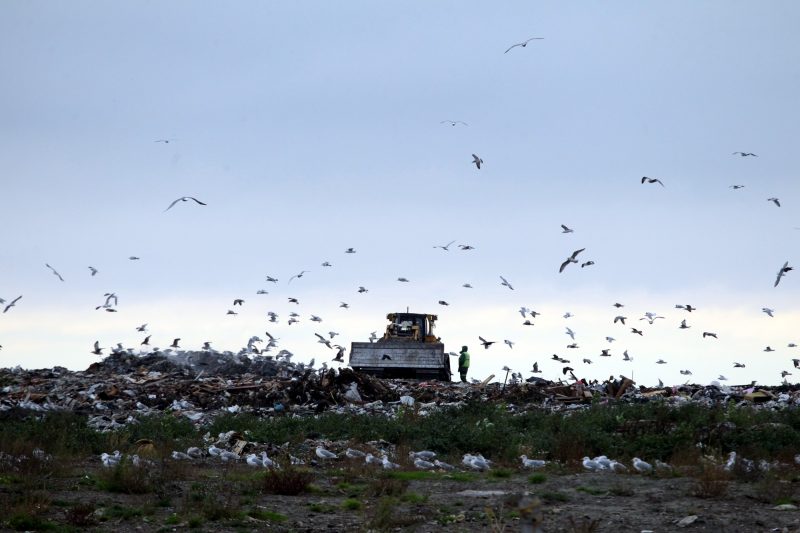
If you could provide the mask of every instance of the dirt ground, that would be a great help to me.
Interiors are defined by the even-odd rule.
[[[154,494],[122,494],[103,489],[97,482],[105,473],[95,462],[73,468],[44,482],[47,503],[42,516],[54,525],[79,524],[78,530],[109,531],[405,531],[520,531],[523,521],[519,518],[518,501],[525,492],[540,499],[534,511],[541,516],[542,531],[653,532],[680,531],[748,532],[771,531],[800,532],[800,509],[776,509],[777,502],[798,500],[800,483],[783,481],[721,482],[725,493],[714,497],[697,497],[697,478],[674,476],[665,477],[545,470],[531,483],[531,472],[508,470],[503,473],[463,473],[402,481],[384,479],[382,469],[314,469],[311,491],[295,496],[264,495],[258,482],[264,474],[244,465],[209,464],[186,466]],[[0,484],[0,494],[15,490],[13,483]],[[83,521],[74,509],[85,506]],[[682,520],[692,523],[682,526],[677,523]],[[209,509],[210,500],[219,508]]]

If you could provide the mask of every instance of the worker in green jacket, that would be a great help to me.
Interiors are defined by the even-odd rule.
[[[466,377],[470,364],[470,355],[468,352],[468,346],[462,346],[458,362],[459,367],[458,369],[460,376],[462,382],[466,382]]]

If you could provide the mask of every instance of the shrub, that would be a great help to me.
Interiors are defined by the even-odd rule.
[[[310,472],[291,467],[280,470],[271,470],[265,473],[262,485],[262,489],[265,493],[291,496],[300,494],[308,491],[312,480],[313,476]]]
[[[349,510],[357,510],[361,508],[362,504],[360,500],[353,498],[347,498],[342,504],[342,508]]]

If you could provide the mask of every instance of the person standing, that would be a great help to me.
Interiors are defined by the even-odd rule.
[[[470,364],[470,355],[468,352],[468,346],[462,346],[458,361],[460,378],[462,382],[466,382],[466,378],[467,374]]]

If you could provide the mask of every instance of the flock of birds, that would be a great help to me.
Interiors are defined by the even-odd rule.
[[[120,342],[110,349],[111,353],[151,354],[156,353],[183,353],[180,344],[181,338],[175,337],[166,350],[151,346],[151,335],[147,334],[138,346],[126,347]],[[265,354],[278,346],[279,339],[266,331],[267,343],[257,336],[251,337],[244,348],[238,351],[236,355],[243,356]],[[332,330],[326,334],[315,332],[316,342],[336,352],[331,362],[344,363],[345,346],[332,342],[339,333]],[[594,259],[578,259],[587,249],[583,247],[573,251],[558,265],[558,272],[563,273],[573,264],[586,268],[595,265]],[[112,292],[103,294],[104,300],[94,308],[110,313],[118,312],[118,296]],[[180,204],[191,204],[200,208],[209,204],[193,196],[182,196],[169,203],[164,212],[168,212]],[[571,360],[554,353],[551,359],[563,365],[561,374],[577,380]],[[618,314],[613,317],[612,324],[627,327],[631,335],[644,336],[644,327],[625,326],[629,316]],[[523,326],[534,326],[534,321],[541,313],[523,306],[518,310],[524,319]],[[774,282],[774,288],[794,269],[787,260],[778,270]],[[235,317],[245,304],[245,298],[233,298],[231,306],[224,314]],[[532,37],[508,47],[504,53],[526,48],[531,42],[542,40],[542,37]],[[574,329],[567,327],[565,333],[572,340],[565,348],[572,351],[580,349]],[[4,314],[16,307],[22,298],[21,294],[10,301],[0,298]],[[637,319],[651,325],[664,317],[649,311]],[[662,179],[642,176],[639,184],[666,186]],[[288,278],[287,286],[302,279],[310,271],[304,269]],[[480,155],[473,153],[471,163],[480,171],[486,163]],[[288,313],[287,325],[299,323],[302,315],[294,311]],[[461,120],[442,120],[442,125],[469,127],[468,123]],[[487,350],[497,342],[479,335],[478,339],[482,347]],[[48,262],[44,265],[60,282],[65,282],[64,277]],[[102,347],[99,340],[94,342],[91,354],[101,356],[106,348]],[[279,351],[276,357],[287,361],[295,354],[285,349]],[[752,152],[736,151],[731,154],[743,158],[755,158],[759,156]],[[515,291],[514,285],[501,274],[500,285],[511,291]],[[678,304],[674,307],[692,314],[697,308],[688,304]],[[279,314],[270,310],[267,314],[269,323],[279,323]],[[447,253],[456,241],[452,240],[446,244],[432,246]],[[718,339],[717,332],[704,330],[701,339]],[[586,366],[593,363],[590,355],[583,354],[577,358]],[[204,341],[201,350],[216,353],[211,341]],[[456,245],[460,251],[476,250],[473,245],[464,243]],[[535,361],[529,373],[536,374],[542,373],[539,361]],[[602,348],[597,357],[612,357],[611,348]],[[684,317],[677,329],[687,330],[693,327]],[[562,234],[574,234],[575,230],[565,224],[561,224]],[[310,314],[308,320],[317,324],[323,321],[319,315]],[[622,361],[629,362],[633,360],[627,349],[622,352]],[[99,270],[90,264],[88,273],[93,277],[98,276]],[[521,372],[512,372],[512,381],[525,379]],[[299,298],[287,297],[287,304],[300,305]],[[510,349],[514,348],[515,341],[504,338],[503,343]],[[147,323],[134,328],[141,333],[148,333]],[[157,139],[153,142],[167,145],[176,139]],[[766,199],[780,209],[781,203],[777,197]],[[277,284],[280,279],[266,275],[266,282]],[[744,184],[734,184],[729,187],[736,191],[745,188]],[[773,309],[765,307],[761,311],[773,318]],[[370,291],[364,286],[358,286],[357,293],[364,294]],[[397,277],[397,283],[411,283],[407,277]],[[350,309],[350,303],[341,300],[339,308]],[[351,247],[344,250],[344,254],[356,254],[356,249]],[[680,374],[686,376],[693,374],[690,369],[681,369]],[[257,290],[256,295],[266,295],[270,292],[263,288]],[[368,339],[374,342],[379,338],[374,330]],[[745,368],[745,363],[733,362],[733,368]],[[795,368],[800,368],[800,358],[791,360]],[[604,339],[610,344],[617,340],[608,334]],[[328,260],[321,263],[323,269],[333,266]],[[780,375],[784,379],[792,373],[784,369]],[[437,300],[442,307],[451,305],[445,300]],[[473,289],[472,283],[463,283],[462,288]],[[663,365],[668,362],[659,358],[654,364]],[[139,261],[139,256],[131,255],[128,260]],[[776,351],[770,346],[766,346],[764,352]],[[617,309],[624,307],[622,303],[614,303]],[[562,318],[569,319],[573,315],[568,312]],[[717,378],[722,381],[728,380],[723,374]],[[513,371],[507,366],[502,369],[508,373]],[[789,343],[788,348],[795,348],[797,344]]]

